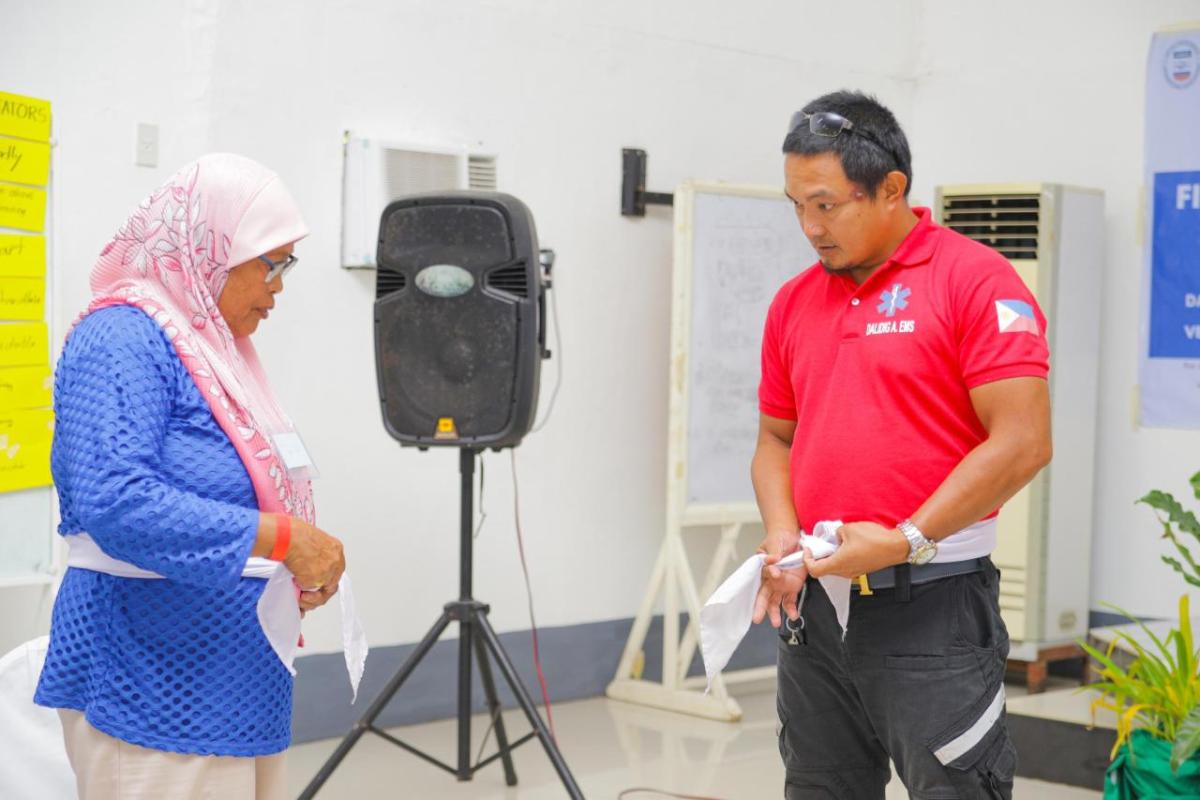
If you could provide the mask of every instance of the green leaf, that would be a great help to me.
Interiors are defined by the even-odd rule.
[[[1179,627],[1176,631],[1177,657],[1177,667],[1179,671],[1179,676],[1184,679],[1181,683],[1181,687],[1186,687],[1194,674],[1193,661],[1193,635],[1190,617],[1190,604],[1188,594],[1183,593],[1179,601]]]
[[[1103,654],[1091,648],[1085,643],[1079,642],[1085,649],[1090,656],[1101,664],[1101,669],[1097,670],[1089,664],[1089,668],[1094,668],[1098,680],[1090,684],[1089,687],[1101,691],[1111,688],[1116,689],[1117,685],[1126,679],[1126,673]]]
[[[1189,483],[1192,485],[1194,496],[1200,501],[1200,472],[1198,472],[1189,479]]]
[[[1175,511],[1182,511],[1182,507],[1171,494],[1157,490],[1153,490],[1137,500],[1137,503],[1149,505],[1153,508],[1166,512],[1169,514]]]
[[[1200,705],[1196,705],[1183,721],[1179,729],[1173,745],[1170,764],[1173,771],[1177,773],[1181,765],[1195,754],[1200,747]]]
[[[1108,607],[1114,609],[1139,627],[1154,644],[1160,654],[1165,657],[1161,659],[1155,657],[1150,653],[1135,639],[1127,633],[1119,633],[1117,637],[1124,640],[1134,649],[1138,662],[1151,657],[1159,666],[1174,665],[1171,649],[1144,622],[1120,607],[1110,604],[1103,604]]]
[[[1200,588],[1200,579],[1188,574],[1179,561],[1168,556],[1161,556],[1163,562],[1171,566],[1190,584]]]
[[[1200,575],[1200,568],[1188,549],[1178,539],[1172,538],[1172,543],[1176,549],[1184,558],[1191,568],[1190,574],[1195,575]]]
[[[1200,524],[1193,513],[1185,510],[1182,506],[1171,494],[1157,490],[1153,490],[1141,498],[1138,502],[1152,507],[1167,514],[1170,521],[1179,527],[1179,529],[1188,533],[1195,537],[1200,538]]]

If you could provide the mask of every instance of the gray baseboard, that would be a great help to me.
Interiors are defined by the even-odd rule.
[[[1108,627],[1130,624],[1131,620],[1128,617],[1111,611],[1091,610],[1089,614],[1089,628]]]
[[[351,706],[343,656],[339,653],[298,657],[294,697],[293,738],[294,743],[344,736],[368,708],[416,647],[414,643],[371,648],[357,702]],[[541,660],[552,703],[602,695],[614,675],[633,620],[625,619],[539,629],[538,640]],[[456,715],[458,640],[439,640],[376,722],[383,727],[405,725],[452,717]],[[730,662],[729,670],[775,664],[775,631],[766,625],[753,626]],[[529,630],[500,634],[500,640],[537,705],[543,702],[533,663],[531,634]],[[645,643],[645,678],[656,679],[661,676],[662,616],[653,621]],[[477,712],[485,709],[477,668],[473,666],[473,698]],[[504,707],[514,706],[512,694],[497,670],[493,669]],[[703,674],[698,653],[689,674]],[[687,625],[683,616],[681,630]]]

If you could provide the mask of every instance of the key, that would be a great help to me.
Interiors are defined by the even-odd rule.
[[[800,617],[797,621],[800,627],[793,627],[790,620],[785,620],[787,627],[791,634],[791,638],[787,642],[789,646],[794,646],[802,644],[807,644],[807,633],[804,618]]]

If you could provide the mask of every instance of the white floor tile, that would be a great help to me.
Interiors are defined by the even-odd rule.
[[[741,723],[721,723],[597,698],[561,704],[554,708],[555,725],[565,757],[586,798],[613,800],[625,789],[647,787],[723,800],[749,800],[782,797],[783,772],[777,748],[774,697],[769,691],[738,695],[746,716]],[[375,798],[525,800],[558,800],[566,795],[537,740],[524,744],[513,756],[520,785],[506,788],[500,763],[484,768],[470,783],[458,783],[454,777],[370,733],[366,735],[337,770],[318,796],[322,800],[371,800]],[[393,729],[389,732],[447,762],[454,760],[456,728],[452,720]],[[334,739],[295,746],[289,756],[289,784],[295,797],[338,744]],[[1014,797],[1042,800],[1080,800],[1101,797],[1097,792],[1018,778]],[[518,711],[504,713],[511,739],[522,735],[530,729]],[[473,752],[477,752],[487,723],[485,716],[473,719]],[[901,784],[894,779],[887,792],[888,800],[907,797]],[[627,795],[628,800],[664,800],[664,795],[641,793]],[[494,739],[487,750],[494,752]]]

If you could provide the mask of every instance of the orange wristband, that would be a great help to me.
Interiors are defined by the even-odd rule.
[[[285,514],[276,514],[276,533],[274,545],[268,559],[281,562],[285,559],[289,549],[291,538],[291,517]]]

